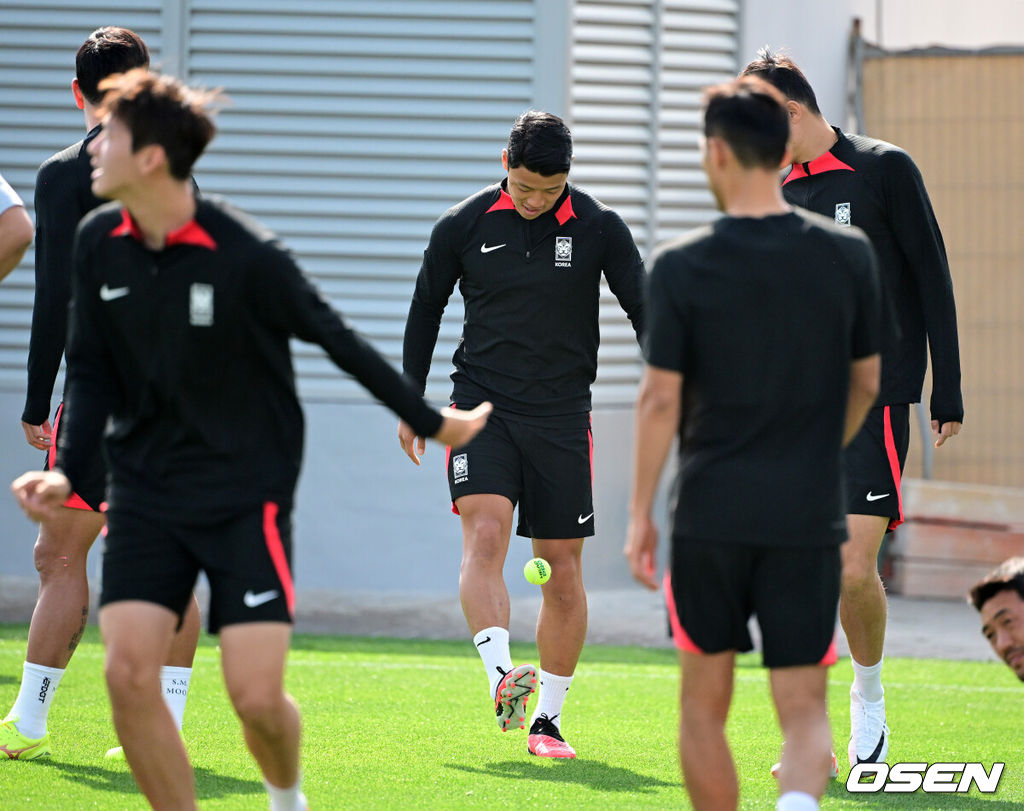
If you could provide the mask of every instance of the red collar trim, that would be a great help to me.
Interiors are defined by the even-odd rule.
[[[783,182],[784,185],[794,180],[831,171],[848,171],[855,172],[856,170],[836,157],[832,152],[828,151],[806,164],[794,163],[791,171]]]
[[[165,242],[165,247],[176,245],[191,245],[206,248],[210,250],[217,250],[217,244],[207,231],[193,219],[180,228],[168,233]],[[139,242],[143,242],[143,235],[137,224],[131,216],[127,209],[122,208],[122,222],[110,232],[110,236],[115,237],[130,236]]]
[[[571,193],[563,202],[557,211],[554,215],[557,221],[560,226],[564,225],[569,219],[576,218],[571,201]],[[504,189],[500,189],[498,200],[484,213],[489,213],[501,210],[515,209],[514,203],[510,195]]]
[[[500,189],[498,200],[484,213],[489,213],[501,210],[515,209],[514,203],[510,195],[504,189]]]
[[[566,197],[566,198],[555,214],[556,219],[560,226],[564,226],[568,220],[576,217],[572,207],[571,198],[571,194]]]

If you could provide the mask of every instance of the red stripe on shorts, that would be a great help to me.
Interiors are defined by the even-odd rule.
[[[892,430],[889,406],[884,406],[883,424],[885,448],[895,486],[898,501],[899,517],[895,519],[891,519],[889,525],[890,530],[894,529],[904,522],[904,517],[902,505],[901,484],[901,474],[898,455]]]
[[[825,654],[819,662],[819,666],[833,666],[837,661],[837,648],[834,635],[833,638]]]
[[[447,477],[447,472],[450,462],[452,450],[451,446],[446,446],[445,467],[446,475]],[[451,503],[451,512],[456,515],[461,515],[458,508],[453,500]],[[449,406],[454,409],[458,406],[453,403]]]
[[[57,411],[55,415],[53,428],[51,434],[51,442],[48,452],[48,465],[50,470],[54,469],[56,465],[57,445],[57,439],[58,429],[63,408],[63,402],[58,407]],[[76,493],[72,493],[62,506],[72,509],[92,510],[93,508],[88,504]]]
[[[670,572],[666,570],[663,581],[663,589],[667,606],[674,643],[677,648],[685,652],[703,654],[702,650],[692,641],[679,621],[672,590]]]
[[[594,447],[592,429],[592,415],[588,415],[588,438],[589,450],[590,474],[592,486],[594,481]]]
[[[272,502],[265,502],[263,512],[263,527],[266,545],[284,592],[290,617],[294,620],[295,595],[293,582],[287,559],[276,521],[278,513],[278,505]]]

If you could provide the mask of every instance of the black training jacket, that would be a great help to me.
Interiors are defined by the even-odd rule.
[[[222,201],[202,197],[193,220],[168,236],[163,250],[147,250],[131,217],[116,203],[101,207],[85,217],[76,236],[65,407],[56,463],[75,485],[104,434],[110,484],[107,496],[112,509],[144,510],[147,515],[179,521],[223,515],[270,500],[291,504],[302,455],[303,417],[296,393],[289,341],[291,336],[323,346],[333,361],[425,436],[436,434],[442,420],[398,373],[331,308],[271,233]]]
[[[952,283],[942,236],[919,170],[906,152],[888,143],[863,136],[845,134],[836,127],[837,141],[830,150],[809,163],[794,164],[783,181],[783,192],[788,202],[826,216],[842,226],[856,225],[867,233],[876,252],[889,319],[883,340],[881,389],[877,405],[901,404],[920,401],[930,347],[933,383],[930,405],[931,418],[943,422],[964,420],[957,325]]]
[[[447,211],[435,224],[424,255],[406,325],[402,361],[405,373],[423,392],[444,309],[457,282],[465,303],[463,334],[453,357],[453,403],[471,405],[488,399],[503,411],[530,416],[551,416],[589,412],[591,405],[590,387],[596,376],[599,339],[599,301],[601,272],[639,336],[643,329],[644,267],[629,230],[620,216],[585,192],[569,184],[553,209],[530,221],[517,213],[503,182],[485,188]]]

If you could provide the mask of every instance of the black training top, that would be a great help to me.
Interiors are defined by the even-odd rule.
[[[51,396],[65,346],[71,283],[72,251],[75,229],[84,215],[103,203],[91,191],[91,169],[87,146],[101,129],[98,125],[81,141],[53,155],[40,166],[37,174],[35,192],[36,237],[35,244],[35,294],[29,348],[26,402],[21,419],[30,425],[39,425],[48,420]]]
[[[842,440],[852,361],[880,351],[880,297],[878,275],[870,243],[858,229],[840,229],[817,215],[797,209],[790,213],[762,218],[724,218],[659,248],[653,260],[648,289],[649,329],[645,350],[650,365],[683,374],[683,414],[681,423],[679,489],[673,532],[691,538],[746,544],[835,545],[846,539],[845,509],[840,488]]]
[[[426,437],[437,433],[443,420],[367,342],[360,338],[326,302],[272,233],[220,200],[198,199],[195,219],[168,235],[163,250],[147,250],[135,223],[118,204],[105,205],[85,217],[76,236],[65,406],[57,462],[75,486],[103,437],[110,479],[108,499],[112,508],[144,510],[147,515],[174,520],[206,519],[271,500],[290,504],[301,463],[304,421],[296,393],[289,342],[291,336],[323,346],[334,362]]]
[[[957,326],[952,283],[943,241],[920,171],[906,152],[890,144],[860,135],[848,135],[835,128],[838,140],[830,150],[809,163],[793,165],[784,180],[783,191],[788,202],[822,214],[842,226],[857,225],[867,233],[877,254],[886,306],[883,312],[891,318],[883,337],[881,390],[878,405],[920,402],[927,361],[927,345],[931,350],[933,387],[930,404],[931,418],[943,422],[964,420]]]
[[[470,405],[488,400],[503,411],[530,416],[549,416],[584,413],[591,409],[590,387],[597,371],[601,271],[639,336],[643,328],[643,264],[626,223],[617,214],[585,192],[569,184],[551,210],[530,221],[518,214],[503,182],[485,188],[447,211],[435,224],[421,266],[405,330],[402,362],[407,375],[423,392],[443,312],[457,282],[465,303],[463,334],[453,357],[453,403]]]

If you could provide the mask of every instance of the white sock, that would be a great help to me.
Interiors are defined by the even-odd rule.
[[[301,790],[301,775],[293,786],[286,788],[275,787],[264,779],[264,783],[270,798],[270,811],[307,811],[307,801]]]
[[[513,669],[509,647],[509,630],[495,626],[481,630],[472,639],[483,662],[488,677],[491,698],[495,696],[498,683],[503,675]]]
[[[11,710],[10,715],[19,717],[16,726],[19,732],[29,738],[35,739],[43,737],[47,731],[47,716],[56,690],[65,672],[64,669],[50,668],[25,661],[23,667],[23,676],[18,696]]]
[[[851,656],[851,662],[854,672],[853,688],[858,692],[865,701],[873,703],[882,700],[884,693],[881,681],[881,672],[884,659],[880,659],[875,665],[865,666],[854,661]]]
[[[177,729],[181,731],[189,686],[192,668],[162,666],[160,673],[160,678],[163,698],[173,717]]]
[[[776,807],[777,811],[818,811],[819,807],[819,802],[811,795],[803,792],[791,791],[779,796]]]
[[[565,698],[573,680],[574,676],[559,676],[540,669],[539,676],[539,699],[530,722],[530,727],[542,715],[547,715],[548,719],[560,730],[562,710]]]

